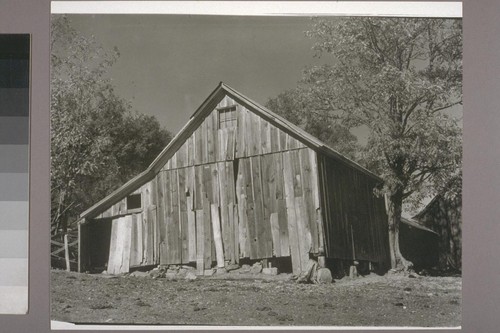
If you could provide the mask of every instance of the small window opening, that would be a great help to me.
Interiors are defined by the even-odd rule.
[[[132,194],[127,197],[127,210],[140,209],[141,207],[141,194]]]
[[[237,118],[236,105],[232,105],[234,106],[225,107],[225,108],[218,109],[219,113],[219,129],[235,127],[237,126]]]

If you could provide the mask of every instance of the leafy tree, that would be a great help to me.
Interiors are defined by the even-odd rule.
[[[456,105],[462,104],[462,20],[398,18],[361,18],[316,19],[307,35],[316,41],[314,47],[318,56],[330,56],[330,64],[308,68],[299,86],[300,91],[306,92],[307,98],[324,107],[324,112],[337,118],[340,124],[349,128],[358,127],[365,128],[368,133],[368,142],[362,152],[363,163],[384,178],[384,188],[379,190],[387,195],[388,205],[391,264],[393,268],[409,268],[412,264],[402,256],[399,247],[399,229],[403,202],[417,202],[434,191],[460,172],[462,155],[461,132],[459,121],[450,110],[454,110]]]
[[[285,91],[274,98],[269,99],[266,104],[266,107],[298,126],[346,156],[356,160],[359,156],[355,155],[359,149],[357,142],[357,137],[350,132],[349,129],[335,121],[338,119],[335,115],[330,114],[324,106],[316,104],[317,100],[311,97],[305,89],[306,87],[301,86],[294,89]]]
[[[52,21],[51,56],[51,196],[52,208],[51,229],[54,234],[61,230],[65,231],[70,223],[75,220],[80,212],[139,172],[144,170],[171,138],[171,134],[162,128],[154,117],[131,113],[131,106],[116,94],[107,73],[120,54],[116,48],[109,54],[94,39],[80,35],[71,26],[69,19],[65,16],[54,16]]]

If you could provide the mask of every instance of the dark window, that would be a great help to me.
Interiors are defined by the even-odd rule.
[[[141,207],[141,194],[132,194],[127,197],[127,210],[140,209]]]
[[[225,107],[225,108],[218,109],[219,113],[219,129],[226,128],[236,127],[237,125],[237,116],[236,105],[232,105],[234,106]]]

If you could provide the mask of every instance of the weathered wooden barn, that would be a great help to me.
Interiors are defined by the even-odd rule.
[[[440,270],[447,271],[461,271],[462,265],[462,244],[461,246],[462,238],[461,232],[462,218],[461,208],[462,202],[461,194],[457,195],[450,195],[446,193],[442,193],[435,196],[427,205],[424,209],[413,217],[422,224],[436,232],[439,236],[437,252],[438,258],[437,266]]]
[[[387,222],[384,199],[373,195],[373,188],[382,181],[379,177],[333,150],[301,129],[221,82],[194,113],[188,122],[146,170],[82,213],[79,223],[79,270],[88,270],[94,267],[106,267],[109,273],[127,272],[130,268],[162,264],[195,264],[200,273],[207,268],[248,260],[289,258],[294,273],[303,272],[310,258],[325,254],[327,259],[360,260],[386,265],[389,261]]]
[[[423,269],[429,269],[437,266],[439,257],[438,252],[439,234],[431,229],[424,226],[412,219],[402,217],[399,233],[400,250],[404,258],[412,262],[416,271],[419,271]]]

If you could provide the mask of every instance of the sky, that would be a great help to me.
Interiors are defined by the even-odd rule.
[[[118,95],[131,103],[133,110],[155,116],[163,127],[174,135],[188,122],[189,118],[221,81],[262,105],[269,99],[288,89],[295,88],[305,67],[331,62],[330,56],[317,57],[313,49],[314,41],[306,36],[305,31],[312,29],[313,19],[306,16],[246,16],[142,14],[67,14],[73,27],[84,36],[93,36],[107,51],[117,47],[120,53],[118,61],[111,67],[109,74]],[[350,130],[357,136],[359,144],[365,144],[369,135],[366,126]],[[461,119],[463,107],[457,106],[447,112]]]
[[[82,34],[88,36],[94,35],[96,39],[105,49],[110,50],[116,46],[121,55],[109,72],[119,96],[131,102],[133,108],[139,112],[156,116],[162,125],[174,134],[188,121],[189,117],[218,85],[222,81],[260,104],[284,91],[295,87],[305,66],[323,63],[328,59],[314,57],[315,53],[312,49],[314,41],[306,37],[304,32],[311,27],[312,21],[310,17],[216,16],[190,15],[146,15],[74,14],[68,16],[74,28]]]

